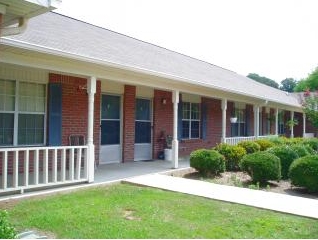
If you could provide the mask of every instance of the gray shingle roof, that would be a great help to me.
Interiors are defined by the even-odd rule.
[[[12,39],[53,49],[94,59],[101,61],[116,63],[124,66],[137,68],[185,79],[190,83],[199,84],[203,84],[209,87],[251,96],[258,98],[293,106],[299,106],[297,99],[291,96],[287,96],[285,92],[273,88],[262,84],[234,72],[194,58],[165,49],[115,32],[55,13],[51,12],[30,19],[28,28],[23,34],[9,37]]]

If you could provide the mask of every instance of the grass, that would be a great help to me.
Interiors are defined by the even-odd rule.
[[[23,200],[8,209],[11,222],[15,225],[18,230],[37,229],[44,232],[52,233],[58,238],[318,238],[318,221],[311,219],[273,212],[240,205],[211,200],[204,198],[159,190],[122,184],[96,188],[71,193],[52,196],[39,199]]]

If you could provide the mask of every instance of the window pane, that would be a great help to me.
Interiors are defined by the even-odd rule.
[[[45,110],[45,85],[43,84],[30,83],[20,82],[19,89],[19,111],[26,112],[44,112]]]
[[[8,113],[0,113],[0,145],[13,145],[13,140],[14,122],[14,114]]]
[[[182,114],[183,112],[182,116],[182,119],[190,119],[190,103],[186,102],[183,102],[182,109]]]
[[[0,112],[1,110],[8,111],[14,111],[15,109],[15,82],[13,81],[4,80],[0,80]]]
[[[103,95],[102,98],[102,119],[120,119],[120,97],[118,96]]]
[[[144,99],[136,99],[136,120],[150,120],[150,100]]]
[[[135,143],[151,143],[151,124],[150,122],[146,122],[136,121],[135,124]]]
[[[189,134],[190,121],[187,121],[183,120],[182,123],[182,138],[184,139],[188,139],[190,137]]]
[[[111,144],[120,144],[120,121],[118,120],[102,120],[101,125],[101,143],[102,145]]]
[[[199,104],[197,103],[192,103],[191,106],[191,119],[196,119],[196,120],[200,119],[200,117]]]
[[[200,122],[198,121],[192,121],[191,124],[191,138],[199,138],[200,136]]]
[[[34,114],[19,114],[18,121],[19,122],[18,127],[18,144],[20,145],[24,145],[43,144],[44,142],[44,115]]]

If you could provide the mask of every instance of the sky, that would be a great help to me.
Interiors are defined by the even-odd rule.
[[[62,3],[56,12],[142,40],[219,66],[236,72],[243,75],[250,73],[256,73],[279,82],[290,77],[299,80],[308,76],[318,65],[318,19],[317,14],[318,0],[62,0]]]

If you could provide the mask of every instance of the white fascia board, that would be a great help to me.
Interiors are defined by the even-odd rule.
[[[7,38],[1,38],[0,43],[10,46],[38,52],[67,58],[86,62],[96,64],[112,67],[128,71],[165,78],[177,81],[183,83],[191,84],[222,91],[236,94],[258,99],[265,101],[263,102],[270,101],[276,103],[285,105],[294,108],[301,109],[301,105],[296,105],[288,103],[282,103],[276,99],[272,99],[264,98],[258,96],[250,93],[246,93],[242,91],[237,91],[218,86],[211,84],[202,83],[202,82],[173,75],[146,69],[134,66],[124,65],[120,63],[106,61],[101,59],[92,58],[76,54],[63,51],[57,49],[49,48],[41,46]],[[173,90],[179,90],[177,89],[170,89]]]

